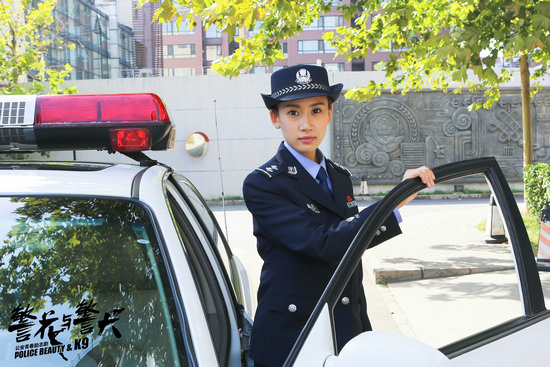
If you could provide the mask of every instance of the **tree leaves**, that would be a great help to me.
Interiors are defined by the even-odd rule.
[[[470,91],[488,88],[487,98],[494,102],[501,82],[509,78],[507,72],[498,66],[497,60],[512,59],[526,53],[539,62],[547,62],[550,58],[547,45],[550,35],[550,2],[537,0],[528,1],[510,0],[417,0],[413,2],[397,0],[364,0],[339,5],[338,9],[350,24],[325,34],[323,38],[350,60],[384,49],[390,49],[390,60],[382,65],[386,77],[384,81],[355,89],[348,94],[359,99],[371,98],[383,90],[411,90],[425,88],[446,88],[453,83],[461,83],[458,87],[467,87]],[[324,0],[222,0],[218,1],[178,0],[179,5],[188,9],[187,18],[200,19],[204,26],[217,26],[232,37],[235,28],[257,29],[252,38],[235,38],[241,45],[233,55],[219,60],[211,67],[221,75],[234,76],[259,64],[270,65],[282,58],[280,41],[290,38],[330,8],[331,2]],[[182,18],[170,0],[163,0],[157,14],[159,21],[166,21],[177,15],[180,22]],[[477,79],[465,85],[469,69]],[[537,72],[532,77],[539,77],[545,73]],[[142,3],[157,0],[141,0]]]
[[[46,0],[33,3],[29,1],[3,0],[0,4],[0,23],[3,27],[0,31],[0,94],[39,94],[45,92],[45,84],[48,83],[50,92],[56,94],[77,92],[74,87],[65,88],[62,86],[65,78],[70,74],[72,68],[68,63],[59,69],[47,68],[44,59],[50,47],[54,44],[54,40],[59,30],[54,25],[53,11],[56,5],[56,0]],[[21,85],[29,79],[32,83],[28,87]]]

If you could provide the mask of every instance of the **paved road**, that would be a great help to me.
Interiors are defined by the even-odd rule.
[[[396,332],[417,338],[438,348],[461,338],[521,315],[522,309],[516,276],[514,270],[477,273],[471,269],[485,271],[496,265],[504,267],[513,265],[511,253],[506,244],[485,244],[485,233],[476,228],[488,218],[489,207],[487,199],[463,200],[415,200],[401,209],[404,220],[402,224],[403,234],[375,248],[368,250],[363,257],[363,262],[369,315],[376,330]],[[212,208],[223,230],[227,221],[229,243],[248,271],[252,292],[254,309],[261,265],[261,260],[256,251],[251,216],[243,205],[226,206],[226,216],[218,206]],[[414,279],[419,273],[426,277],[432,274],[435,278],[404,281],[395,281],[391,278],[383,284],[376,284],[375,278],[381,279],[380,274],[387,275],[396,270],[408,274],[405,278]],[[545,289],[546,302],[550,305],[550,273],[540,273]],[[450,276],[456,271],[466,272],[470,275]]]

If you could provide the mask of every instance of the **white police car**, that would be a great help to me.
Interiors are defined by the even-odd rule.
[[[0,366],[245,366],[250,364],[247,354],[251,323],[245,309],[249,303],[246,274],[239,261],[231,252],[212,214],[195,188],[185,177],[162,164],[149,159],[141,152],[170,148],[173,129],[162,101],[154,94],[130,95],[28,96],[5,96],[0,99],[0,150],[4,152],[25,152],[45,150],[104,149],[120,152],[136,159],[137,165],[73,162],[1,161],[0,169]],[[524,308],[523,316],[438,350],[408,337],[375,332],[361,334],[348,343],[338,355],[335,351],[332,310],[362,254],[385,219],[402,200],[424,187],[417,179],[404,181],[382,200],[358,234],[324,293],[284,366],[429,366],[516,365],[512,356],[521,353],[533,355],[532,350],[543,350],[550,325],[550,313],[546,310],[536,266],[518,210],[503,175],[494,159],[480,159],[439,167],[434,170],[438,183],[476,173],[485,175],[500,205],[514,252]]]
[[[142,161],[138,165],[119,165],[99,163],[2,161],[0,165],[0,346],[0,366],[242,366],[245,360],[250,326],[250,321],[243,309],[245,290],[240,276],[246,276],[219,233],[219,228],[198,192],[188,180],[168,167],[140,156],[142,150],[168,149],[174,131],[162,101],[154,94],[137,95],[11,96],[1,98],[0,143],[3,151],[26,151],[72,149],[107,149],[122,152]]]

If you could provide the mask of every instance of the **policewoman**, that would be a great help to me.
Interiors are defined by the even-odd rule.
[[[275,156],[247,176],[243,185],[243,193],[246,205],[253,217],[253,228],[257,241],[257,249],[263,261],[258,295],[258,302],[251,339],[250,355],[256,366],[281,367],[319,298],[355,235],[372,210],[371,206],[359,212],[353,194],[349,170],[326,158],[318,148],[325,136],[332,117],[332,104],[339,96],[343,84],[329,85],[327,72],[322,66],[298,65],[278,70],[271,75],[271,94],[262,96],[274,127],[281,130],[284,139]],[[361,266],[357,267],[334,311],[338,350],[357,334],[371,329],[363,287]],[[396,216],[392,214],[379,230],[374,245],[401,233]],[[428,167],[406,171],[404,178],[420,177],[427,186],[433,186],[434,175]]]

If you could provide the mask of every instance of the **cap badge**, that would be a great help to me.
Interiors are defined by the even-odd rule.
[[[301,68],[296,74],[296,83],[301,84],[299,85],[306,84],[312,82],[311,75],[310,77],[310,73],[307,69]]]

